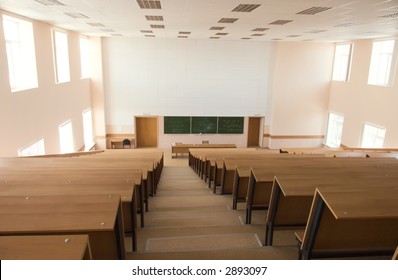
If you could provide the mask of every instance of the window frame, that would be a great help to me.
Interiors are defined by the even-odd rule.
[[[79,40],[80,60],[80,77],[81,79],[85,79],[90,78],[90,65],[89,60],[90,62],[89,53],[89,38],[88,38],[84,36],[80,36]],[[84,49],[82,49],[82,43],[83,39],[86,43],[86,50],[84,54],[83,53]]]
[[[53,28],[52,31],[53,54],[54,65],[55,83],[58,84],[67,83],[71,81],[70,61],[69,52],[69,36],[68,32],[57,28]],[[62,34],[66,36],[66,45],[60,47],[57,43],[57,34]],[[61,47],[66,47],[66,53],[63,53],[63,55],[58,56]],[[66,68],[68,69],[63,69],[61,68],[61,64],[65,62]],[[64,78],[60,75],[61,73],[66,74]]]
[[[8,67],[8,78],[11,92],[18,92],[37,88],[39,87],[38,78],[35,40],[34,27],[32,22],[16,17],[3,14],[2,16],[3,30],[6,52],[6,56]],[[16,25],[17,34],[13,39],[9,39],[5,26],[7,25],[6,21],[7,21]],[[18,49],[16,55],[15,53],[16,49]]]
[[[325,145],[329,147],[340,147],[341,145],[341,140],[343,132],[344,122],[344,116],[345,115],[334,112],[329,112],[328,117],[327,129],[326,134]],[[329,136],[332,131],[330,131],[330,123],[332,115],[336,116],[337,117],[341,117],[342,119],[342,126],[340,134],[340,142],[338,146],[333,145],[329,145],[332,143],[330,142],[329,141],[329,137],[332,137],[330,136]],[[333,134],[335,134],[336,131],[333,130]]]
[[[334,59],[332,77],[332,81],[343,82],[348,82],[350,78],[352,61],[354,45],[355,44],[351,42],[347,42],[347,43],[336,44],[335,48],[335,52]],[[349,46],[349,52],[347,61],[345,77],[344,79],[339,79],[335,77],[338,76],[340,77],[342,75],[336,75],[337,71],[340,73],[336,66],[337,62],[337,48],[341,46]],[[341,69],[342,64],[343,63],[339,63]],[[340,56],[340,60],[341,58],[343,56]]]
[[[386,128],[381,126],[369,123],[367,123],[367,122],[363,124],[362,129],[361,135],[360,146],[362,148],[382,148],[384,147],[384,143],[385,137],[387,130]],[[384,130],[383,140],[382,143],[381,147],[377,147],[375,144],[377,139],[373,140],[373,145],[372,147],[366,146],[364,146],[365,138],[366,137],[365,130],[366,126],[377,129],[378,130],[377,134],[376,134],[376,138],[378,137],[378,134],[380,130]]]
[[[94,131],[92,114],[92,110],[90,107],[82,112],[83,126],[83,131],[85,150],[87,151],[91,150],[91,149],[95,144],[94,135]],[[87,128],[85,124],[85,114],[87,113],[90,112],[91,123],[90,128],[91,128],[91,132],[89,133],[86,131]],[[85,139],[87,138],[87,134],[91,134],[90,135],[90,139]],[[90,140],[92,141],[89,141]]]
[[[19,149],[18,150],[18,156],[21,157],[30,156],[45,155],[45,143],[44,138],[40,138],[40,139]],[[33,146],[37,145],[38,144],[42,145],[42,153],[31,153],[25,154],[23,151],[27,150]]]
[[[71,153],[76,151],[74,135],[73,130],[73,125],[72,120],[69,120],[65,122],[58,126],[59,134],[60,153]],[[67,141],[71,140],[71,147],[69,147],[70,142],[69,144],[68,142],[68,147],[62,144],[66,142],[63,142],[62,137],[61,128],[65,126],[65,125],[69,125],[70,123],[70,129],[71,133],[70,137],[72,138]]]
[[[396,62],[397,52],[397,40],[393,38],[384,38],[386,39],[374,40],[372,44],[372,49],[369,68],[368,78],[367,83],[368,85],[377,86],[390,87],[393,85],[396,68],[397,60]],[[393,50],[391,53],[390,58],[389,65],[388,69],[384,69],[388,72],[386,75],[387,81],[383,83],[378,83],[378,77],[380,73],[380,61],[378,58],[377,63],[373,62],[377,55],[379,59],[383,53],[377,53],[379,54],[374,53],[375,44],[389,41],[393,41],[394,45],[393,46]],[[375,71],[375,69],[376,68],[379,70]]]

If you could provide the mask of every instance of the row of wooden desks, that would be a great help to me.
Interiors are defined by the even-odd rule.
[[[245,153],[238,155],[226,156],[218,163],[217,158],[207,157],[213,159],[216,165],[223,163],[221,183],[221,194],[230,193],[230,185],[233,181],[233,209],[235,209],[238,202],[246,202],[246,223],[250,223],[252,210],[259,209],[268,209],[266,220],[266,245],[271,246],[274,230],[285,229],[304,229],[309,227],[307,222],[312,210],[311,206],[314,199],[316,188],[346,189],[353,188],[352,193],[339,191],[347,203],[351,201],[350,197],[363,188],[395,190],[398,185],[398,164],[395,158],[390,157],[376,158],[368,158],[356,157],[344,158],[336,157],[329,158],[316,154],[312,155],[278,156]],[[328,240],[328,236],[310,238],[306,235],[298,233],[298,238],[304,242],[299,244],[303,258],[343,256],[374,254],[391,254],[398,243],[396,227],[391,225],[397,222],[394,215],[396,209],[391,211],[392,219],[383,219],[388,224],[383,226],[379,223],[379,229],[388,227],[386,240],[390,238],[388,248],[381,246],[377,247],[377,241],[373,242],[372,238],[380,239],[376,230],[365,239],[370,243],[374,242],[375,246],[365,246],[361,249],[339,247],[333,244],[328,252],[319,252],[318,243],[313,241],[320,237]],[[396,200],[397,192],[391,191],[386,195],[394,197],[392,201]],[[359,228],[354,232],[358,234],[363,234],[363,229]],[[205,161],[206,155],[201,155],[201,161]],[[390,209],[395,202],[389,204],[386,209]],[[342,238],[344,232],[339,238],[345,242],[350,242]],[[305,247],[307,241],[313,245]],[[322,225],[326,218],[322,218]],[[336,230],[343,229],[336,226]],[[362,216],[362,222],[366,223]],[[362,245],[366,242],[362,240]]]
[[[163,163],[163,154],[153,154],[149,152],[129,154],[125,153],[104,153],[98,156],[67,158],[0,158],[0,204],[7,205],[13,205],[13,207],[0,207],[1,220],[6,222],[0,229],[0,235],[36,235],[83,234],[88,235],[92,259],[125,259],[125,247],[124,243],[125,233],[133,236],[132,251],[136,250],[137,207],[140,211],[141,226],[144,227],[144,200],[143,179],[145,174],[151,172],[152,180],[146,178],[147,182],[157,183],[155,175],[159,177]],[[19,219],[18,213],[28,220],[20,219],[21,223],[10,223],[14,219]],[[98,199],[102,197],[114,203],[109,205]],[[38,212],[30,211],[29,207],[37,207]],[[30,202],[38,202],[32,206]],[[30,217],[32,224],[28,223]],[[49,218],[43,218],[47,214]]]
[[[125,253],[123,219],[120,199],[120,195],[102,195],[76,196],[58,195],[56,196],[14,196],[0,197],[0,235],[4,236],[27,235],[80,235],[84,234],[89,236],[91,252],[93,259],[125,259]]]

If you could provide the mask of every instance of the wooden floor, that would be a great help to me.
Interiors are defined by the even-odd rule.
[[[145,228],[138,229],[138,252],[126,254],[128,259],[273,259],[289,260],[297,258],[297,251],[294,233],[289,231],[282,231],[275,235],[275,247],[263,247],[265,235],[265,222],[266,214],[265,210],[254,211],[251,225],[244,224],[245,211],[243,204],[238,206],[238,210],[232,210],[232,195],[225,195],[213,194],[204,181],[200,179],[188,165],[188,157],[172,158],[170,152],[165,151],[165,164],[158,187],[157,195],[150,198],[149,211],[145,216],[146,221]],[[129,244],[125,245],[129,248]]]

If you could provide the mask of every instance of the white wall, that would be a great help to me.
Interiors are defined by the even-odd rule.
[[[115,133],[134,133],[133,122],[134,116],[147,114],[163,116],[202,116],[206,115],[217,116],[246,116],[256,114],[263,116],[267,114],[266,108],[269,88],[269,73],[272,66],[273,44],[265,42],[214,41],[139,39],[117,38],[108,38],[103,41],[104,78],[106,97],[106,121],[108,129]]]
[[[273,72],[273,85],[272,92],[273,94],[272,113],[270,117],[270,130],[271,138],[269,143],[269,147],[274,149],[286,147],[309,147],[320,146],[323,141],[322,136],[325,132],[325,128],[332,71],[334,50],[334,45],[327,43],[297,42],[279,42],[276,46],[275,59],[275,68]]]
[[[392,87],[373,86],[367,84],[372,48],[373,40],[359,40],[354,42],[351,72],[349,82],[332,82],[329,104],[329,111],[344,115],[344,123],[342,139],[342,144],[351,147],[359,147],[360,143],[362,128],[364,123],[369,123],[387,128],[384,145],[385,148],[396,148],[398,141],[398,126],[397,128],[398,112],[397,108],[398,100],[398,71],[394,73],[394,83]],[[397,63],[396,57],[393,62],[394,67]]]
[[[3,33],[2,16],[4,12],[0,10],[0,74],[0,119],[0,156],[16,156],[18,149],[26,146],[44,137],[46,153],[60,153],[59,147],[58,126],[68,120],[72,120],[73,124],[75,143],[76,149],[80,149],[84,144],[83,135],[82,112],[90,106],[90,85],[88,79],[80,80],[80,66],[79,35],[68,31],[70,65],[71,73],[71,82],[62,84],[55,84],[52,49],[51,26],[41,22],[33,21],[34,35],[36,47],[36,56],[39,87],[35,89],[12,93],[9,86],[7,59]]]

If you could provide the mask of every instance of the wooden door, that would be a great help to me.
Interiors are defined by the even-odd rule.
[[[248,147],[259,147],[260,131],[261,118],[259,117],[249,117],[248,136],[247,148]]]
[[[153,148],[158,146],[158,118],[156,117],[135,117],[135,127],[136,147],[139,148]]]

